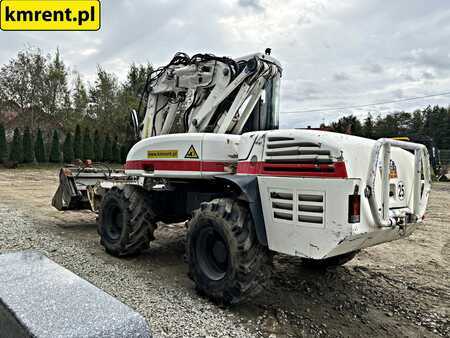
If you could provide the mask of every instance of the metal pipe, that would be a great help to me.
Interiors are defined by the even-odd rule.
[[[382,215],[383,221],[387,221],[389,216],[389,191],[390,169],[391,145],[388,143],[383,143],[382,150],[383,148],[383,155],[382,188]]]
[[[375,187],[375,181],[377,173],[378,167],[378,162],[379,154],[385,143],[383,139],[377,141],[372,149],[371,157],[369,167],[369,173],[367,177],[366,188],[366,196],[369,200],[369,204],[372,216],[376,224],[381,227],[388,227],[393,225],[391,221],[387,219],[381,217],[378,208],[378,204],[376,200]]]
[[[420,197],[421,187],[421,156],[421,149],[416,149],[414,153],[415,157],[414,162],[414,180],[413,201],[413,214],[417,214],[419,210]]]
[[[420,144],[406,142],[389,139],[378,139],[372,150],[367,179],[366,184],[365,194],[368,199],[371,213],[375,223],[381,227],[391,227],[397,224],[394,218],[389,218],[389,166],[391,146],[405,149],[414,150],[415,157],[414,164],[413,201],[413,212],[419,221],[424,215],[426,202],[428,198],[431,187],[431,176],[428,152],[425,146]],[[384,149],[383,162],[382,189],[382,218],[380,215],[378,204],[376,200],[375,188],[375,184],[378,168],[378,160],[381,149]],[[421,196],[422,186],[422,166],[424,173],[424,188]]]

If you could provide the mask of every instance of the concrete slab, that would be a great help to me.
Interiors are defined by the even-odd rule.
[[[0,337],[14,338],[19,337],[126,337],[139,337],[146,338],[151,336],[148,324],[142,316],[113,297],[36,251],[26,251],[0,255]]]

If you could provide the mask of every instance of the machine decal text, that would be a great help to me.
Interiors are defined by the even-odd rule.
[[[151,159],[158,158],[178,158],[178,150],[150,150],[148,151],[147,152],[147,158]]]

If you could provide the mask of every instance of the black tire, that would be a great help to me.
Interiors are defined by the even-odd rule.
[[[320,260],[302,258],[302,264],[308,267],[315,268],[323,268],[340,266],[345,264],[353,259],[359,252],[360,251],[354,251],[348,253]]]
[[[243,203],[225,198],[202,203],[201,208],[193,212],[193,218],[188,222],[187,247],[187,258],[189,266],[189,276],[195,282],[197,291],[213,301],[227,305],[239,303],[252,297],[261,292],[271,275],[271,255],[268,248],[258,242],[252,219],[247,206]]]
[[[98,232],[101,238],[100,242],[109,254],[119,257],[135,255],[148,248],[150,241],[154,239],[153,234],[156,227],[155,217],[151,209],[151,200],[145,190],[138,186],[127,185],[121,189],[115,186],[107,192],[104,197],[99,211],[98,222]]]

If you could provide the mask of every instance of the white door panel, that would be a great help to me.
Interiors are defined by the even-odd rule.
[[[352,235],[353,225],[348,223],[348,196],[354,193],[355,185],[360,184],[360,180],[355,179],[291,178],[259,176],[258,179],[269,246],[271,250],[288,254],[306,257],[321,258],[336,247],[339,242]]]

